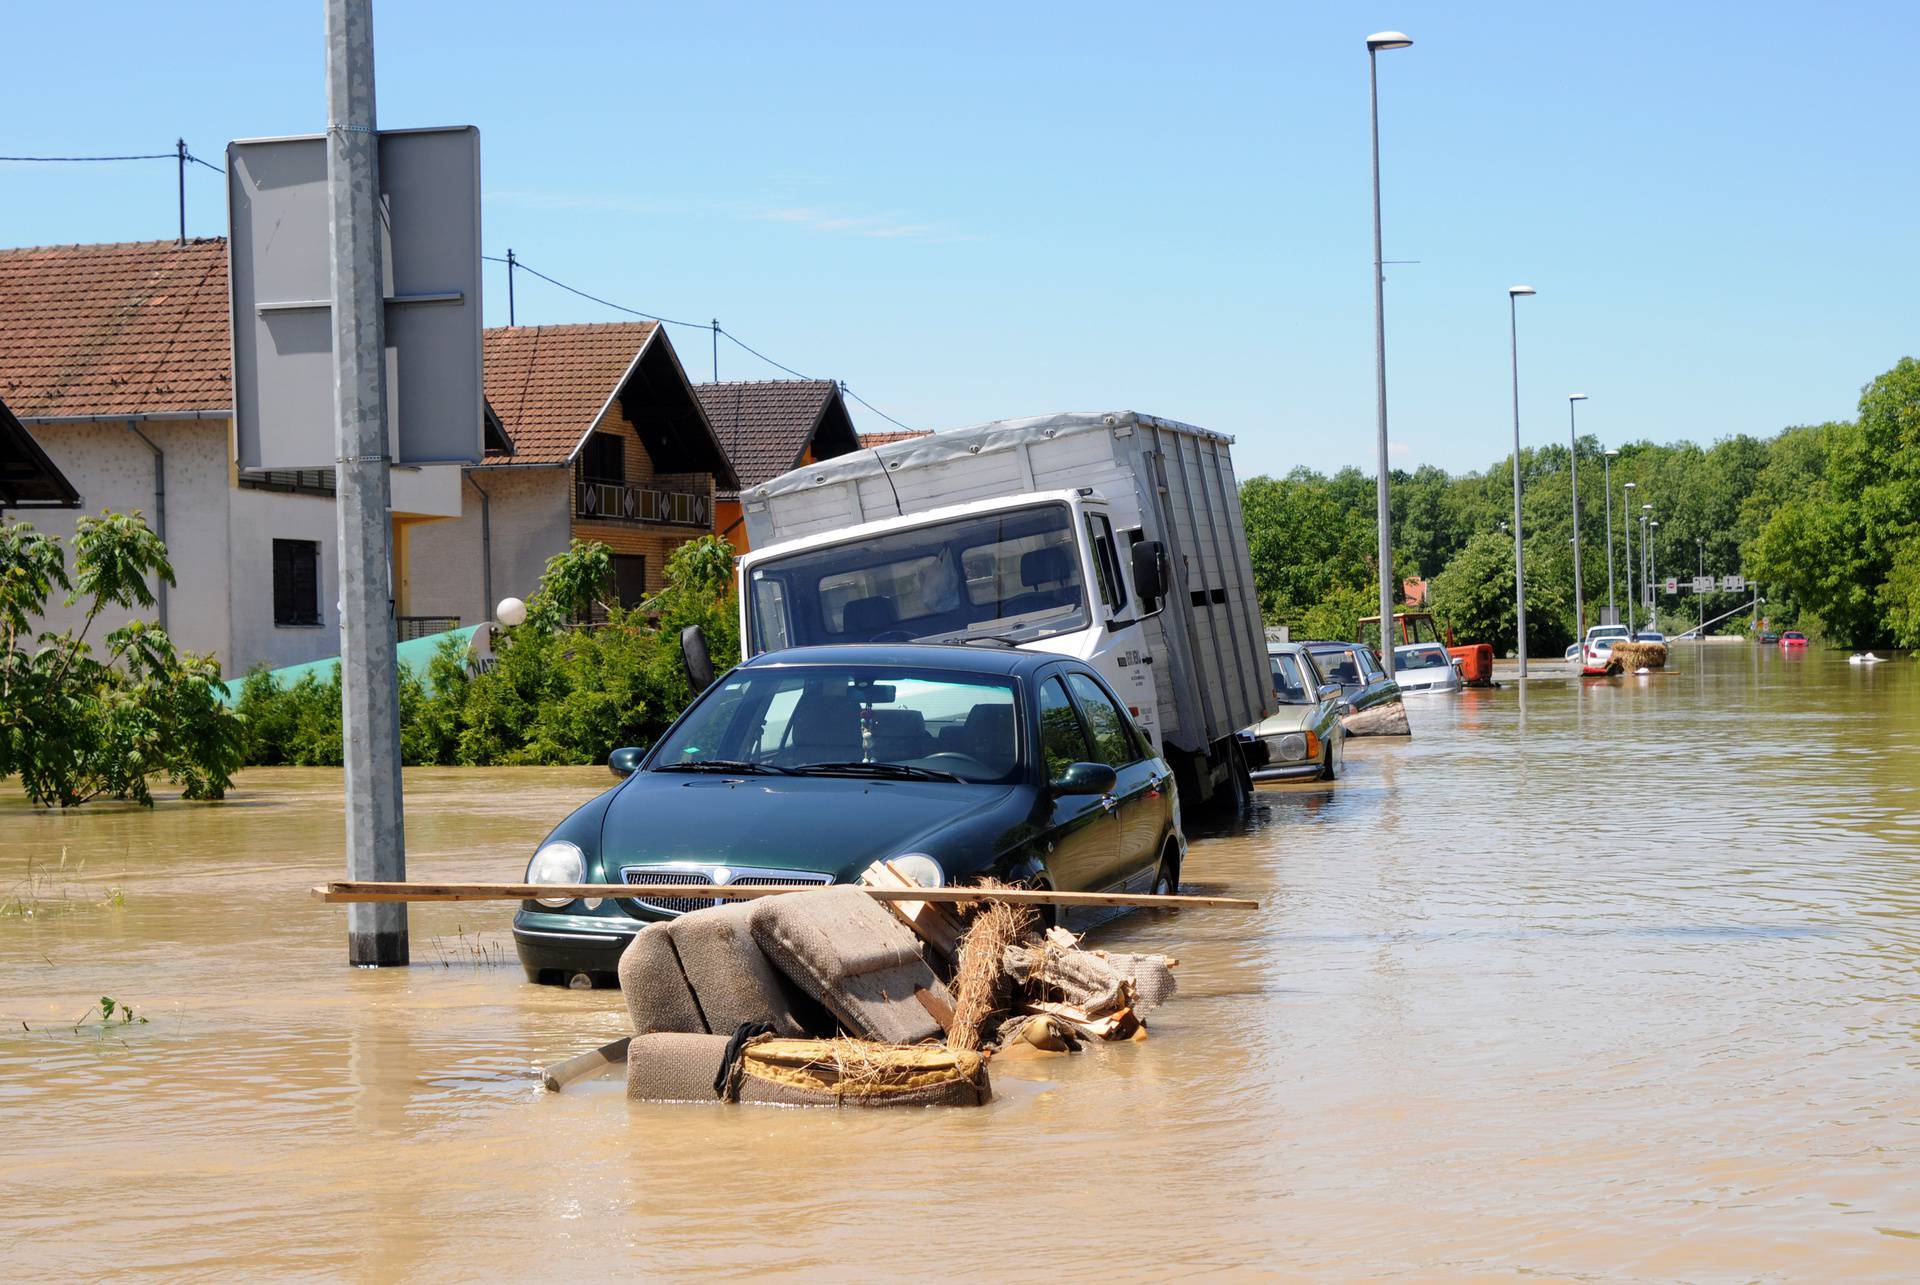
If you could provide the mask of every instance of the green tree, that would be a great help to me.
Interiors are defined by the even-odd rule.
[[[155,604],[148,578],[171,584],[175,577],[164,546],[139,513],[108,513],[79,519],[73,540],[74,564],[70,579],[61,542],[24,523],[0,523],[0,777],[18,775],[29,798],[41,806],[72,807],[102,796],[130,799],[151,807],[149,778],[159,774],[182,786],[186,799],[223,798],[244,747],[243,724],[213,697],[221,672],[213,658],[177,650],[165,631],[138,617],[104,635],[102,657],[86,639],[97,620],[110,608],[143,609]],[[39,632],[26,647],[32,619],[43,614],[53,593],[64,588],[66,605],[87,604],[79,630]]]

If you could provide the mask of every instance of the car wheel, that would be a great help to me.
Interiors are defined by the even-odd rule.
[[[1162,855],[1152,888],[1153,895],[1177,895],[1179,890],[1180,874],[1179,846],[1171,838],[1167,843]]]
[[[1332,744],[1330,739],[1323,752],[1322,768],[1317,778],[1323,781],[1333,781],[1336,777],[1336,771]]]

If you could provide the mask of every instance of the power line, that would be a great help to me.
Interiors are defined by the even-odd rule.
[[[77,163],[133,161],[154,159],[177,160],[177,153],[170,152],[162,154],[142,154],[91,156],[0,156],[0,162],[55,163]]]
[[[224,167],[213,164],[188,152],[184,159],[200,165],[219,174],[226,175]]]
[[[675,319],[622,305],[567,284],[530,267],[518,256],[507,257],[482,254],[483,260],[508,265],[510,273],[515,270],[525,271],[567,292],[622,313],[658,322],[711,332],[716,337],[723,336],[736,346],[768,365],[798,379],[811,380],[808,376],[768,356],[721,327],[716,318],[712,323],[698,323]],[[881,418],[903,430],[912,431],[912,427],[874,406],[856,393],[843,381],[836,381],[841,392]]]

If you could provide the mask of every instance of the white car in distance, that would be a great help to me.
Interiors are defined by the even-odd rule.
[[[1442,694],[1459,692],[1463,687],[1462,678],[1446,647],[1438,643],[1411,643],[1394,647],[1395,681],[1404,693],[1431,693]]]

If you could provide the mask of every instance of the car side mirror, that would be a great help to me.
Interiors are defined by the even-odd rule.
[[[1112,793],[1117,785],[1117,774],[1112,766],[1090,762],[1077,762],[1068,766],[1064,773],[1051,784],[1054,792],[1060,795],[1104,795]]]
[[[1338,683],[1327,683],[1320,686],[1318,693],[1320,700],[1326,700],[1337,699],[1342,693],[1343,689]]]
[[[614,776],[622,778],[629,776],[637,770],[645,753],[644,749],[637,747],[624,747],[613,750],[608,757],[608,767]]]
[[[1164,546],[1160,541],[1140,541],[1131,547],[1131,569],[1135,592],[1141,603],[1142,615],[1158,611],[1167,590],[1167,561]]]
[[[713,683],[715,675],[704,632],[699,625],[689,625],[680,632],[680,644],[684,670],[693,693],[697,695],[704,691]]]

